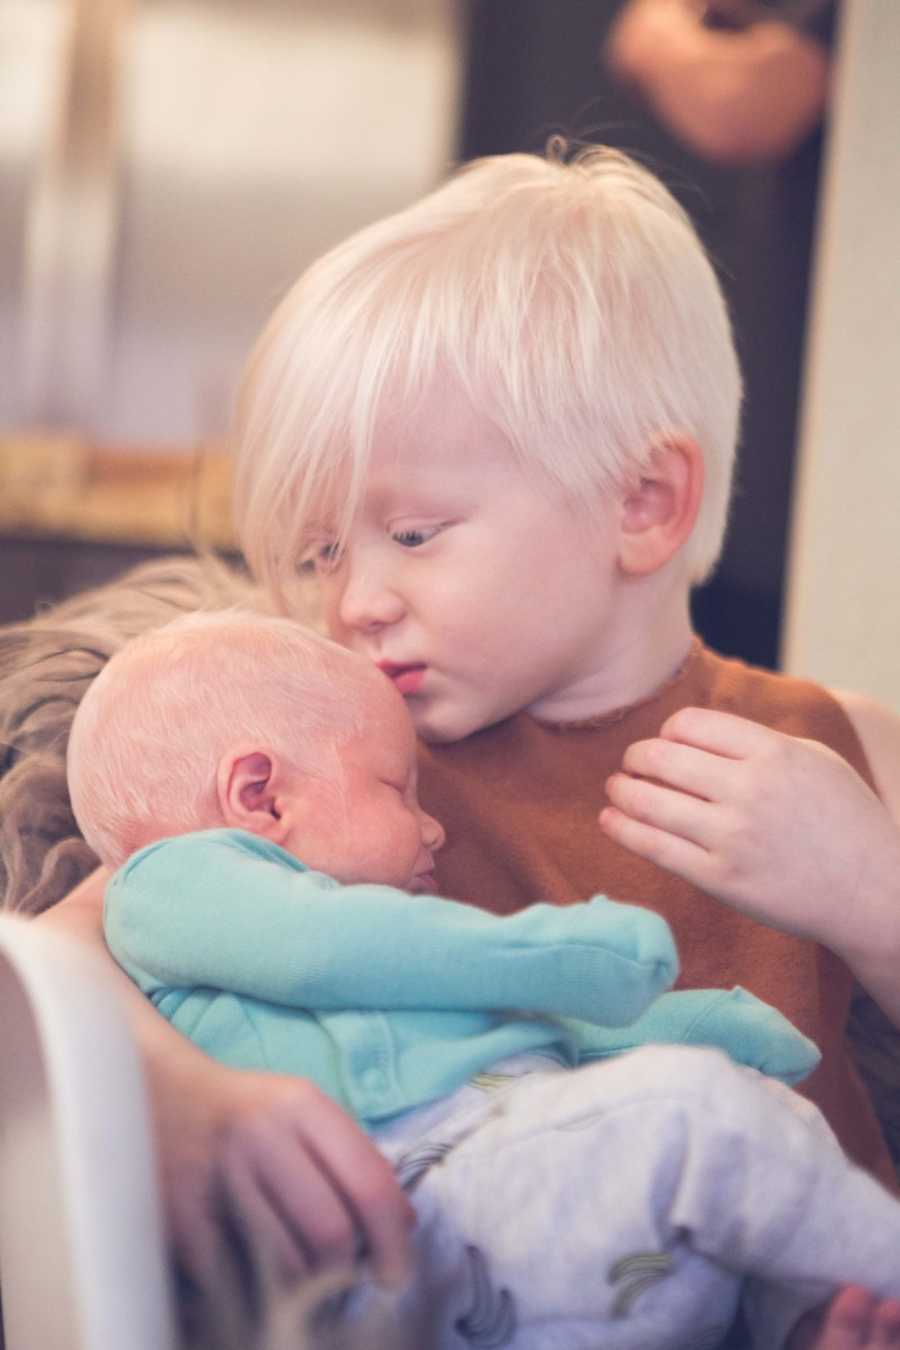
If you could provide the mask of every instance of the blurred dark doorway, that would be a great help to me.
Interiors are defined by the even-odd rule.
[[[737,481],[728,540],[717,574],[693,596],[695,621],[703,637],[716,649],[768,667],[777,666],[787,534],[820,137],[815,135],[788,163],[775,169],[737,171],[713,166],[683,148],[603,70],[599,55],[620,0],[489,0],[469,0],[467,79],[461,145],[463,158],[520,150],[540,151],[552,133],[610,144],[633,154],[659,174],[690,213],[716,265],[731,308],[747,389]]]

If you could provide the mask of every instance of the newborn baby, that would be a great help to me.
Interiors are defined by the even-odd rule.
[[[433,895],[433,854],[444,842],[443,829],[417,802],[415,736],[400,694],[371,664],[287,620],[232,612],[189,616],[135,640],[110,661],[81,702],[69,744],[72,805],[87,840],[115,874],[106,893],[106,932],[111,951],[165,1017],[215,1057],[233,1065],[297,1073],[312,1079],[368,1128],[414,1197],[421,1276],[400,1302],[412,1323],[437,1298],[439,1347],[487,1346],[686,1350],[719,1344],[742,1296],[755,1347],[779,1350],[799,1316],[848,1282],[900,1296],[900,1205],[845,1158],[816,1108],[782,1085],[800,1080],[816,1064],[816,1049],[774,1010],[741,990],[666,992],[678,973],[672,934],[658,915],[600,897],[563,910],[539,903],[504,919]]]

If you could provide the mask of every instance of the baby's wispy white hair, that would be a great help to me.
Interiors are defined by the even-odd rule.
[[[223,756],[237,742],[254,742],[273,751],[294,772],[331,781],[338,777],[337,749],[362,731],[362,694],[375,673],[368,663],[297,622],[240,609],[187,615],[134,639],[110,660],[85,693],[71,728],[67,759],[69,787],[74,815],[89,845],[107,866],[118,867],[134,849],[155,839],[223,824],[217,794],[217,771]]]

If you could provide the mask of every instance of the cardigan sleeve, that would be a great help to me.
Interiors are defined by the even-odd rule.
[[[736,1062],[792,1085],[799,1083],[815,1069],[822,1058],[817,1046],[776,1009],[738,986],[731,989],[692,989],[662,994],[647,1011],[625,1028],[605,1028],[572,1021],[567,1023],[581,1060],[611,1057],[650,1043],[703,1045],[723,1050]]]
[[[539,903],[511,916],[499,917],[461,903],[377,885],[339,886],[333,879],[311,871],[278,847],[238,831],[211,831],[154,844],[134,856],[113,878],[106,893],[105,922],[107,941],[114,956],[147,994],[163,988],[207,986],[291,1006],[321,1010],[364,1009],[521,1010],[618,1025],[634,1020],[677,976],[676,948],[666,922],[650,911],[602,898],[564,909]]]

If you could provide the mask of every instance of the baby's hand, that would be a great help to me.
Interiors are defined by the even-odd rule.
[[[610,805],[599,815],[602,828],[621,844],[762,922],[825,943],[849,960],[874,942],[888,904],[900,914],[900,831],[877,797],[845,761],[820,743],[791,737],[727,713],[687,707],[668,719],[657,738],[633,743],[626,752],[621,770],[606,783]]]
[[[889,1350],[900,1345],[900,1300],[880,1300],[859,1287],[852,1286],[837,1294],[824,1312],[811,1313],[794,1332],[788,1342],[788,1350]]]

